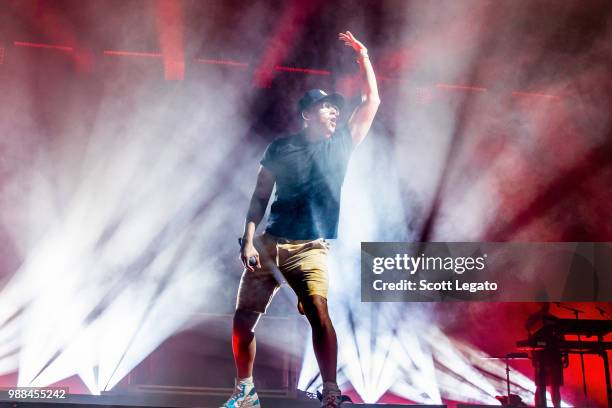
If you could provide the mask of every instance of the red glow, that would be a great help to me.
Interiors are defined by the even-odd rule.
[[[183,43],[183,25],[181,3],[176,0],[157,0],[154,2],[160,47],[162,52],[164,64],[164,75],[166,80],[183,80],[185,71],[185,63]]]
[[[519,91],[515,91],[511,93],[514,96],[520,96],[537,97],[550,99],[559,100],[562,98],[559,96],[547,94],[537,93],[523,92]]]
[[[161,58],[162,54],[161,53],[139,52],[123,51],[119,51],[105,50],[103,55],[116,56],[141,57],[154,58]]]
[[[403,82],[407,82],[405,79],[390,77],[385,76],[377,75],[377,79],[381,81],[390,81]]]
[[[263,88],[270,87],[274,76],[274,67],[284,60],[302,31],[308,18],[320,5],[320,1],[304,0],[300,0],[289,3],[283,11],[276,28],[270,39],[261,59],[258,67],[254,73],[254,82],[255,86]]]
[[[15,46],[26,47],[36,48],[53,49],[68,52],[73,52],[75,48],[67,46],[39,43],[25,42],[19,41],[15,41],[14,44]]]
[[[461,85],[441,84],[434,85],[438,88],[442,89],[451,90],[467,91],[482,92],[486,92],[487,90],[486,88],[470,86]]]
[[[331,75],[331,71],[323,70],[318,70],[305,68],[301,68],[282,66],[276,65],[274,70],[292,72],[308,73],[306,74],[321,75],[325,76],[327,75]]]
[[[92,72],[94,65],[94,58],[93,54],[85,44],[81,44],[80,38],[76,31],[74,24],[69,20],[65,18],[65,15],[49,2],[38,2],[36,7],[14,8],[17,12],[20,19],[27,22],[38,29],[50,43],[15,42],[15,46],[20,46],[36,48],[51,49],[69,53],[76,71],[81,73]]]
[[[229,60],[225,60],[205,59],[197,58],[193,60],[196,63],[206,64],[217,65],[225,65],[237,67],[246,68],[250,65],[249,64],[237,61]]]
[[[0,47],[0,65],[3,65],[4,61],[5,48],[4,47]]]

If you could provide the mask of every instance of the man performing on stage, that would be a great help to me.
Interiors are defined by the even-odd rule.
[[[312,329],[313,346],[323,381],[323,396],[322,407],[333,408],[340,406],[341,396],[336,380],[337,358],[337,339],[327,308],[328,279],[327,272],[328,239],[337,238],[341,189],[351,152],[367,135],[380,103],[375,75],[365,46],[348,31],[339,35],[339,39],[355,50],[361,73],[362,99],[345,126],[335,129],[344,100],[340,94],[327,94],[320,90],[312,90],[305,93],[298,103],[298,110],[303,119],[303,129],[297,134],[271,142],[262,158],[255,189],[251,199],[241,243],[241,258],[245,268],[239,287],[233,326],[233,349],[237,372],[236,390],[223,407],[232,408],[260,407],[260,403],[253,382],[252,374],[256,348],[254,330],[259,317],[264,313],[279,285],[279,280],[286,280],[298,297],[298,309],[307,317]],[[276,191],[265,234],[255,237],[255,230],[264,215],[275,183]]]

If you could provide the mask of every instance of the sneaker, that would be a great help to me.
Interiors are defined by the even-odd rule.
[[[220,408],[259,408],[261,407],[260,403],[255,387],[251,385],[242,384],[238,384],[235,389],[234,393],[230,397]]]
[[[322,398],[321,404],[321,408],[336,408],[340,407],[341,403],[343,402],[341,396],[336,394],[328,394]]]
[[[317,392],[319,398],[321,401],[321,408],[337,408],[342,406],[344,402],[352,403],[352,400],[348,396],[337,394],[328,394],[324,396]]]

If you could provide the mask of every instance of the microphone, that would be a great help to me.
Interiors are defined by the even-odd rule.
[[[248,265],[252,267],[256,266],[258,262],[256,257],[255,256],[251,256],[248,260]],[[243,241],[243,239],[242,238],[238,238],[238,241],[241,249],[242,249]]]

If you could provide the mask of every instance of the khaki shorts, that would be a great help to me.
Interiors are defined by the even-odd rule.
[[[281,283],[287,282],[294,291],[299,299],[309,296],[318,295],[327,298],[328,289],[327,262],[327,257],[329,250],[329,243],[323,239],[298,241],[279,238],[268,234],[264,234],[254,239],[254,245],[260,256],[261,269],[256,268],[252,273],[245,269],[242,275],[238,292],[236,304],[236,309],[264,313]]]

